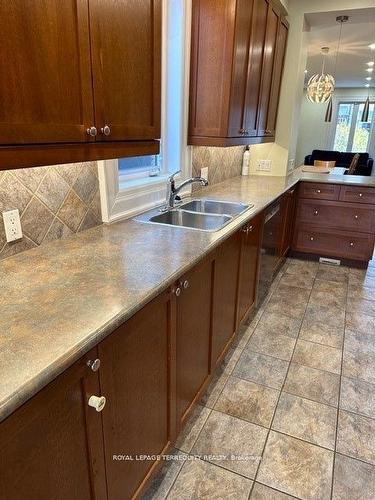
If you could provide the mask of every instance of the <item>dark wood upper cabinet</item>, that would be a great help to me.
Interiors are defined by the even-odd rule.
[[[0,424],[1,453],[0,458],[0,498],[12,500],[36,500],[47,499],[64,500],[68,499],[75,500],[106,499],[106,486],[102,432],[102,414],[88,406],[88,398],[93,395],[100,395],[100,391],[98,374],[94,372],[87,366],[87,361],[97,358],[97,351],[94,349],[86,355]]]
[[[102,364],[99,371],[101,388],[108,401],[103,412],[103,425],[108,491],[108,499],[130,498],[134,497],[158,464],[157,460],[132,460],[118,461],[113,459],[113,455],[126,455],[134,457],[144,454],[152,456],[165,452],[175,436],[175,413],[173,409],[175,402],[175,354],[175,332],[173,295],[168,291],[163,293],[146,306],[99,345],[99,356]]]
[[[285,11],[281,4],[276,0],[193,0],[189,133],[189,144],[223,146],[271,141],[274,135],[286,40],[287,24],[283,18]]]
[[[226,351],[236,331],[236,324],[237,298],[239,271],[241,240],[241,233],[237,232],[226,241],[219,246],[215,258],[214,286],[213,303],[212,336],[211,347],[211,358],[212,368],[213,370]]]
[[[161,91],[161,0],[76,0],[37,2],[16,0],[0,4],[0,54],[1,58],[0,81],[0,169],[148,154],[156,154],[159,150]]]
[[[203,389],[210,372],[210,342],[212,307],[213,267],[213,261],[209,256],[183,277],[175,289],[182,290],[177,299],[177,329],[176,352],[176,367],[177,373],[176,377],[177,389],[177,429],[181,428],[184,424],[192,406],[197,400]]]
[[[70,142],[84,142],[94,139],[86,133],[86,128],[94,124],[94,111],[92,95],[88,10],[87,0],[50,0],[46,2],[28,2],[21,0],[0,3],[0,56],[1,60],[0,77],[0,145]]]
[[[93,79],[95,110],[95,122],[101,140],[137,140],[160,138],[161,50],[161,0],[90,0],[91,49],[93,66]]]

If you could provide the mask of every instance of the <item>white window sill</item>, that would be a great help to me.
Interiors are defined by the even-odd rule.
[[[154,186],[160,184],[166,184],[168,177],[168,175],[148,176],[136,178],[127,178],[123,175],[120,175],[119,182],[119,191],[131,190],[135,188],[148,186],[150,185]]]

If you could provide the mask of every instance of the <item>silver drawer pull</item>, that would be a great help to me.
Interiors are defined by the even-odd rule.
[[[350,242],[350,247],[354,247],[354,242]]]
[[[318,215],[319,212],[317,211],[319,210],[315,210],[314,213],[314,215]]]
[[[310,241],[314,241],[314,237],[311,236],[310,239]]]
[[[359,197],[363,197],[363,193],[359,193]]]
[[[318,188],[315,192],[317,193],[315,194],[320,194],[321,192],[320,188],[319,190]]]
[[[353,217],[357,220],[359,217],[360,216],[356,215]]]
[[[89,397],[88,404],[89,406],[94,408],[97,412],[101,412],[104,408],[106,403],[106,398],[103,396],[97,396],[93,395]]]
[[[177,297],[179,297],[181,294],[181,288],[179,287],[177,287],[174,292]]]
[[[100,363],[101,365],[100,359],[96,358],[98,359],[92,360],[87,361],[87,366],[94,372],[98,371],[99,367],[100,369]]]
[[[182,285],[184,289],[187,289],[189,286],[189,281],[187,280],[185,280]]]

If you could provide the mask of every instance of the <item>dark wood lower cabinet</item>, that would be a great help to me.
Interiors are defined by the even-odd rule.
[[[210,373],[210,343],[212,308],[213,259],[209,257],[203,261],[183,277],[177,287],[182,292],[177,298],[177,329],[176,354],[177,406],[177,422],[178,430],[184,424],[192,404],[196,401],[202,391]]]
[[[157,455],[166,451],[175,437],[175,354],[174,298],[171,292],[167,291],[147,305],[128,321],[99,345],[99,356],[101,361],[100,374],[101,389],[107,400],[107,404],[102,414],[108,490],[108,498],[112,500],[133,498],[159,463],[154,459],[138,459],[142,455]],[[118,456],[127,456],[125,460]]]
[[[94,349],[86,355],[0,424],[0,498],[8,500],[83,500],[106,498],[106,491],[101,413],[88,406],[88,400],[91,395],[100,395],[99,380],[98,375],[87,366],[86,361],[97,358],[97,351]]]
[[[263,214],[258,215],[241,229],[241,253],[239,277],[238,300],[237,316],[239,325],[243,322],[249,313],[255,305],[256,299],[257,284],[259,261],[260,244],[263,224]]]
[[[239,264],[241,243],[241,233],[237,232],[221,245],[218,249],[215,258],[214,286],[212,326],[211,361],[213,369],[219,361],[235,333],[236,329],[237,296]]]

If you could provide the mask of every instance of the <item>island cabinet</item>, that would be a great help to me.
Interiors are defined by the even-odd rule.
[[[241,229],[241,252],[239,272],[238,298],[237,319],[238,327],[242,324],[256,304],[256,298],[258,279],[260,245],[263,228],[263,213],[259,214]]]
[[[226,146],[274,141],[277,112],[288,29],[288,25],[285,19],[285,10],[279,0],[193,0],[191,66],[189,128],[189,144],[199,145]]]
[[[85,500],[106,498],[106,488],[101,414],[87,404],[92,395],[100,396],[100,389],[98,373],[91,370],[87,363],[97,359],[97,350],[93,349],[81,359],[0,424],[0,440],[1,444],[0,463],[0,498],[10,500],[50,500]]]
[[[302,182],[299,188],[299,192],[293,246],[295,251],[322,256],[367,262],[372,258],[375,234],[375,188],[334,184]]]
[[[0,38],[2,69],[0,73],[0,169],[109,158],[158,152],[160,134],[161,30],[161,0],[146,1],[120,0],[50,0],[46,2],[31,2],[24,0],[0,3]]]

